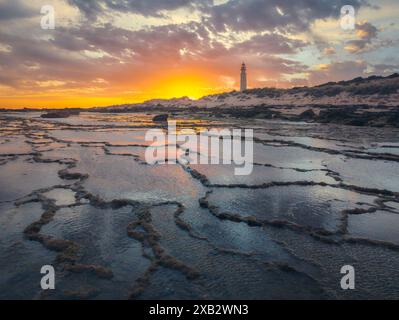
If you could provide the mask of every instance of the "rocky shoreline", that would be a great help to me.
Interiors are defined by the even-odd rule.
[[[116,113],[116,114],[137,112],[148,113],[154,113],[155,122],[160,121],[157,117],[166,119],[171,115],[190,115],[195,114],[199,117],[247,119],[268,119],[273,120],[296,121],[315,123],[329,123],[333,124],[366,127],[399,127],[399,107],[373,107],[365,105],[338,106],[324,105],[313,105],[306,107],[280,105],[271,107],[264,105],[259,106],[239,107],[223,108],[215,107],[211,109],[207,108],[192,107],[182,108],[166,108],[157,106],[149,107],[138,107],[116,109],[110,110],[106,108],[82,109],[74,109],[72,113],[67,109],[63,109],[55,111],[47,111],[40,116],[43,118],[64,118],[77,115],[81,112],[106,113]],[[42,112],[44,109],[26,109],[18,110],[0,109],[0,112],[21,112],[25,113],[34,112]]]
[[[158,113],[173,115],[195,114],[201,116],[224,118],[249,119],[270,119],[290,121],[300,121],[320,123],[326,123],[366,127],[399,127],[399,107],[390,107],[382,106],[378,108],[372,107],[365,105],[341,106],[319,105],[313,105],[305,108],[294,106],[275,106],[273,107],[261,105],[260,106],[221,108],[216,107],[211,109],[194,107],[184,108],[170,108],[148,107],[144,108],[140,107],[116,110],[98,109],[89,111],[95,112],[116,113],[145,112]]]

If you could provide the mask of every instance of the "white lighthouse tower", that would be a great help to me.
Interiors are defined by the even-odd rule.
[[[243,61],[241,68],[241,72],[240,87],[240,91],[243,91],[247,89],[247,81],[246,66],[244,62]]]

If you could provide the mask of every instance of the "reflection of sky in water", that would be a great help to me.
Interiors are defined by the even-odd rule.
[[[179,201],[185,208],[179,217],[193,229],[191,235],[175,221],[176,204],[151,207],[151,223],[160,235],[159,243],[166,253],[201,272],[200,281],[191,281],[178,271],[162,268],[151,277],[151,284],[140,298],[269,297],[319,297],[320,282],[339,297],[343,296],[334,278],[341,264],[355,261],[368,270],[362,277],[369,287],[366,291],[360,286],[350,297],[372,292],[377,297],[398,297],[394,279],[399,277],[399,258],[396,252],[382,247],[348,243],[333,246],[318,240],[304,231],[266,226],[261,228],[217,218],[206,208],[200,208],[199,201],[210,188],[209,204],[217,206],[220,211],[245,217],[251,215],[261,220],[283,220],[305,227],[336,231],[341,226],[342,210],[357,208],[368,209],[376,197],[329,186],[282,186],[263,189],[205,187],[180,165],[146,165],[136,159],[145,160],[145,129],[136,127],[151,125],[154,114],[91,114],[84,111],[80,116],[63,119],[39,119],[39,113],[17,115],[22,118],[37,117],[29,125],[37,126],[31,132],[37,141],[48,142],[37,146],[45,160],[76,159],[76,167],[68,171],[89,174],[82,186],[84,190],[107,201],[118,199],[136,200],[146,205],[169,201]],[[43,234],[75,241],[79,247],[79,262],[110,267],[116,277],[111,281],[100,281],[88,274],[72,275],[56,283],[63,289],[76,288],[89,284],[101,290],[100,298],[126,298],[137,278],[144,273],[150,261],[142,256],[142,244],[126,235],[127,225],[139,217],[132,206],[117,209],[94,207],[87,203],[60,209],[52,221],[42,228]],[[334,179],[326,175],[325,166],[338,172],[347,184],[393,190],[399,189],[397,162],[357,159],[278,144],[271,146],[255,142],[255,162],[276,167],[255,165],[250,176],[234,176],[234,165],[200,165],[191,167],[206,175],[211,183],[232,184],[261,184],[273,182],[313,181],[339,185]],[[24,239],[23,230],[44,212],[39,202],[18,207],[4,202],[0,206],[0,260],[6,262],[0,264],[0,299],[6,295],[29,298],[37,293],[37,279],[33,279],[31,270],[37,270],[44,263],[54,263],[55,253],[46,249],[39,243]],[[256,127],[255,134],[258,138],[291,141],[314,147],[338,150],[344,148],[359,152],[357,147],[367,146],[381,152],[385,145],[395,145],[397,138],[393,130],[338,127],[314,124],[245,120],[247,128]],[[8,158],[1,155],[10,151],[33,149],[23,141],[33,139],[25,132],[10,136],[11,143],[5,142],[7,131],[2,130],[0,137],[0,201],[12,201],[37,189],[75,182],[60,179],[57,172],[67,166],[55,163],[35,163],[24,155],[7,163]],[[348,216],[348,236],[399,243],[397,214],[380,210],[374,213]],[[224,122],[192,119],[187,115],[177,121],[179,134],[192,127],[196,133],[206,131],[210,125],[216,128],[225,128]],[[75,192],[59,187],[43,194],[63,205],[69,205],[75,201]],[[196,141],[187,146],[192,154],[205,152],[205,145]],[[269,267],[270,263],[287,265],[298,271],[284,271],[277,267]],[[44,137],[44,133],[73,143],[52,142]],[[399,212],[399,203],[388,201],[392,211]],[[17,122],[7,121],[5,128],[17,129]],[[390,266],[385,268],[381,261],[390,261]],[[293,168],[309,169],[313,171],[301,172]],[[206,241],[196,238],[193,234],[206,237]],[[23,291],[10,286],[11,280]],[[380,281],[394,285],[381,287]],[[85,146],[76,142],[93,142]],[[342,239],[338,233],[331,238]],[[137,143],[144,147],[129,146]],[[232,250],[229,254],[220,249]],[[180,155],[186,150],[178,149]],[[69,126],[58,123],[74,124]]]
[[[387,212],[381,211],[377,211],[373,213],[367,213],[359,215],[350,215],[348,222],[348,231],[351,236],[355,237],[366,238],[375,240],[388,241],[393,242],[399,245],[399,215],[394,213]]]
[[[65,184],[67,183],[58,176],[57,172],[63,168],[63,167],[56,163],[33,163],[25,161],[27,158],[20,158],[17,160],[13,160],[5,164],[0,166],[0,201],[15,200],[32,193],[33,190],[59,185]]]
[[[316,228],[323,228],[332,231],[337,230],[341,222],[341,211],[347,209],[361,207],[356,203],[360,201],[370,205],[365,205],[366,208],[373,204],[375,197],[366,196],[349,191],[336,192],[336,188],[315,186],[311,187],[289,186],[285,187],[273,187],[265,189],[215,189],[209,197],[211,205],[215,205],[223,212],[229,212],[236,213],[243,217],[253,215],[260,220],[281,220],[293,222],[302,225],[306,225]]]
[[[395,192],[399,192],[399,185],[398,181],[399,173],[399,163],[391,161],[382,161],[358,159],[349,158],[343,159],[338,158],[329,160],[326,166],[330,169],[340,173],[341,178],[343,178],[344,183],[362,186],[368,188],[375,188],[383,190],[385,189],[390,190]]]

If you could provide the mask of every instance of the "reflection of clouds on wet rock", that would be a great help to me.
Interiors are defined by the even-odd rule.
[[[192,119],[190,115],[176,114],[178,128],[192,128],[197,133],[209,128],[254,128],[255,133],[253,173],[247,176],[235,176],[233,165],[150,165],[145,162],[145,149],[150,142],[144,140],[146,129],[164,126],[152,122],[152,114],[115,114],[83,112],[65,119],[40,119],[40,113],[15,113],[0,115],[0,243],[1,273],[8,275],[0,280],[0,298],[62,298],[66,299],[125,298],[193,299],[202,298],[397,298],[399,271],[399,245],[398,226],[399,200],[397,179],[399,164],[399,156],[396,151],[399,133],[394,129],[345,127],[334,125],[261,120],[244,120]],[[58,275],[56,292],[44,294],[36,286],[42,264],[54,264]],[[344,292],[339,289],[339,270],[343,264],[354,264],[357,274],[356,292]],[[189,145],[187,151],[179,147],[178,152],[193,155],[203,152],[202,145]],[[27,263],[19,263],[22,256]],[[381,288],[380,283],[390,283]]]
[[[371,207],[375,198],[336,188],[316,186],[289,186],[273,187],[265,189],[247,189],[243,190],[238,188],[229,190],[219,188],[214,190],[209,197],[209,203],[218,207],[220,211],[224,211],[238,214],[244,217],[253,216],[260,221],[265,220],[270,220],[285,221],[317,229],[324,229],[330,231],[337,231],[341,223],[341,214],[342,210],[359,207],[358,202],[366,203],[362,207]]]
[[[32,159],[25,157],[20,157],[9,161],[0,167],[0,201],[6,201],[17,200],[17,199],[30,194],[33,190],[51,187],[52,186],[66,184],[57,174],[57,171],[62,169],[63,167],[56,163],[35,163]]]

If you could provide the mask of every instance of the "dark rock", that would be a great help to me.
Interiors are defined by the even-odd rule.
[[[341,108],[332,108],[334,109],[321,110],[319,114],[319,120],[321,120],[321,122],[331,122],[338,123],[353,117],[354,113],[352,110],[348,110]]]
[[[348,120],[345,124],[355,126],[363,126],[367,125],[368,121],[368,119],[360,117],[357,118]]]
[[[155,122],[166,122],[168,119],[168,114],[160,114],[162,115],[157,115],[153,117],[152,121]]]
[[[300,114],[299,117],[302,119],[314,119],[316,116],[315,112],[311,109],[309,109],[305,111]]]
[[[395,112],[391,114],[387,120],[387,123],[396,127],[399,127],[399,112]]]
[[[75,115],[79,115],[80,111],[76,110],[58,110],[56,111],[49,111],[46,113],[41,115],[41,118],[67,118],[70,116]]]

